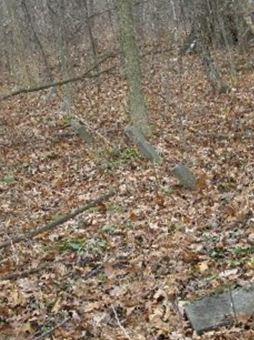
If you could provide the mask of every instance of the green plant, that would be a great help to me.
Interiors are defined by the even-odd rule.
[[[219,240],[219,236],[215,235],[211,235],[208,231],[207,233],[204,233],[203,238],[205,242],[213,243],[217,243]]]
[[[98,212],[99,208],[95,206],[96,207],[92,207],[87,210],[87,212],[92,213],[94,213]]]
[[[67,240],[63,242],[60,246],[60,250],[63,251],[71,251],[80,253],[83,249],[84,250],[85,245],[85,241],[84,240],[74,239],[70,239],[72,240]]]
[[[61,123],[65,126],[69,126],[71,122],[71,120],[75,118],[74,116],[70,115],[66,114],[68,115],[64,115],[61,120]]]
[[[172,187],[162,187],[162,192],[167,196],[171,196],[174,192],[174,188]]]
[[[245,256],[254,254],[254,249],[253,245],[252,247],[238,247],[240,246],[237,247],[233,249],[232,248],[232,253],[236,255],[237,256]]]
[[[135,148],[131,148],[119,149],[116,148],[111,150],[108,153],[108,158],[106,164],[106,168],[110,170],[112,170],[124,165],[128,164],[132,162],[141,158],[140,154],[138,152]]]
[[[93,238],[88,240],[80,239],[72,239],[64,241],[59,247],[61,251],[70,251],[74,252],[81,253],[87,252],[93,255],[101,255],[107,248],[107,241],[103,239],[97,238]]]
[[[209,256],[212,258],[217,260],[218,259],[224,259],[226,257],[227,253],[227,251],[226,250],[222,248],[215,247],[209,252]]]
[[[97,276],[97,280],[102,283],[103,283],[107,282],[107,278],[108,279],[106,274],[103,272],[99,273]]]
[[[134,229],[135,228],[135,224],[130,220],[127,220],[125,226],[126,228],[130,229]]]
[[[97,238],[92,238],[94,239],[90,239],[86,244],[86,251],[90,252],[94,255],[101,255],[107,248],[107,241],[103,239]]]
[[[123,150],[121,154],[121,159],[124,161],[135,160],[140,158],[140,156],[138,152],[135,148],[127,148]]]
[[[108,206],[108,211],[110,211],[118,213],[123,213],[124,211],[123,207],[121,205],[114,203],[110,204]]]
[[[208,282],[215,280],[219,278],[219,275],[217,274],[213,274],[205,278],[205,281]]]
[[[117,231],[117,227],[114,225],[106,225],[102,227],[102,232],[107,234],[112,235]]]
[[[6,185],[10,185],[16,182],[15,177],[11,175],[7,175],[1,179],[0,182],[1,183]]]
[[[238,260],[231,260],[228,262],[230,267],[233,268],[239,267],[239,266],[243,265],[246,261],[242,259]]]

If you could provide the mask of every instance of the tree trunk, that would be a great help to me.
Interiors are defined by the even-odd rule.
[[[142,132],[145,136],[149,135],[150,131],[147,115],[147,109],[144,96],[142,89],[142,77],[141,70],[138,47],[137,46],[134,27],[134,22],[132,8],[133,10],[133,0],[117,0],[117,7],[120,35],[121,44],[125,62],[125,71],[128,82],[129,88],[129,107],[130,113],[131,123]]]
[[[88,34],[91,46],[92,56],[94,64],[97,64],[96,72],[99,76],[100,71],[100,67],[98,63],[98,58],[97,53],[96,42],[93,34],[91,21],[89,17],[89,8],[87,0],[82,1],[84,2],[85,20],[87,27]],[[99,82],[99,79],[96,80]],[[93,4],[93,1],[92,2]]]
[[[188,36],[189,44],[190,44],[196,39],[198,39],[198,36],[193,36],[193,30],[201,33],[206,40],[206,43],[215,47],[226,47],[227,45],[234,45],[242,41],[241,40],[248,30],[250,34],[254,34],[254,26],[252,18],[253,18],[254,4],[253,0],[182,0],[181,2],[182,10],[186,16],[190,21],[192,29],[191,34],[191,40]],[[185,50],[187,50],[189,46],[186,46]],[[199,28],[196,31],[195,28]]]
[[[47,75],[47,80],[50,80],[52,83],[54,80],[54,78],[52,73],[51,68],[48,62],[48,58],[45,52],[42,44],[36,31],[34,27],[34,22],[33,24],[32,18],[30,14],[29,9],[27,5],[26,0],[22,0],[21,3],[23,7],[29,26],[30,25],[32,33],[33,34],[36,45],[39,49],[40,50],[43,61],[45,67],[45,71]]]
[[[10,18],[10,22],[12,45],[12,53],[10,53],[10,57],[11,73],[13,77],[15,82],[20,86],[24,85],[30,86],[33,82],[31,71],[31,63],[28,67],[29,54],[26,47],[23,29],[20,20],[18,13],[19,5],[15,0],[5,0],[5,4],[7,11],[7,13]]]
[[[222,81],[219,68],[214,61],[211,52],[211,46],[218,47],[225,47],[229,50],[228,46],[229,46],[237,42],[238,37],[238,33],[231,7],[228,0],[209,0],[203,1],[199,0],[199,1],[192,2],[191,25],[192,29],[187,41],[189,43],[184,46],[184,52],[194,47],[200,56],[208,78],[213,88],[219,92],[224,92],[228,90],[228,86]]]

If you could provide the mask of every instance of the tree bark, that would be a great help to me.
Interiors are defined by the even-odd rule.
[[[43,46],[39,37],[34,27],[30,13],[27,5],[26,0],[22,0],[21,3],[24,9],[25,14],[27,18],[29,24],[31,28],[32,34],[33,32],[34,39],[41,53],[41,54],[47,75],[50,82],[53,82],[54,80],[50,65],[49,65],[47,56],[44,50]]]
[[[117,9],[119,25],[120,35],[120,39],[125,62],[125,71],[129,87],[129,105],[131,124],[138,128],[142,133],[146,136],[150,134],[150,129],[148,121],[147,113],[147,109],[144,96],[142,89],[142,78],[140,62],[139,53],[136,40],[134,27],[133,8],[133,0],[117,0]]]

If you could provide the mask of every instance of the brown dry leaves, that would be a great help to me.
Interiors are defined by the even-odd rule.
[[[56,339],[72,339],[94,337],[98,339],[125,339],[127,334],[132,339],[149,339],[162,337],[172,339],[195,338],[183,317],[183,305],[188,300],[205,295],[229,284],[241,284],[254,279],[253,222],[254,197],[253,192],[254,167],[253,154],[253,118],[254,100],[253,89],[254,73],[245,73],[231,93],[218,96],[211,91],[204,78],[199,62],[194,55],[185,57],[181,91],[179,87],[179,76],[169,70],[177,66],[174,58],[167,69],[168,55],[149,55],[144,66],[144,87],[148,100],[154,132],[153,143],[165,154],[165,163],[157,169],[140,158],[122,159],[121,152],[127,148],[123,136],[123,130],[126,124],[127,87],[120,75],[103,76],[100,92],[94,84],[86,84],[86,88],[76,92],[75,104],[78,115],[119,149],[120,154],[112,154],[101,140],[92,154],[67,126],[57,98],[46,105],[39,93],[14,99],[2,104],[0,119],[7,133],[1,137],[0,204],[0,232],[3,239],[43,224],[116,186],[119,190],[116,197],[67,223],[52,233],[12,247],[0,255],[0,275],[32,268],[48,262],[50,268],[14,281],[0,281],[0,334],[23,337],[38,336],[50,330]],[[187,157],[190,161],[192,168],[199,178],[197,192],[188,192],[179,187],[170,173],[170,168]],[[216,339],[216,335],[229,339],[244,332],[242,327],[210,333],[209,338]],[[184,146],[179,130],[180,113],[187,144]]]

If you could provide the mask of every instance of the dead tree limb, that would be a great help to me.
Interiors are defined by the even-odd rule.
[[[55,220],[44,226],[36,228],[33,230],[29,231],[22,235],[18,236],[15,237],[0,244],[0,249],[2,249],[12,245],[32,238],[42,233],[47,232],[61,225],[71,219],[72,219],[81,213],[107,200],[114,195],[115,195],[115,190],[114,192],[113,190],[108,193],[92,201],[86,205],[79,208]]]
[[[110,55],[107,55],[95,64],[89,68],[86,72],[79,76],[74,77],[60,81],[57,81],[42,85],[34,86],[35,87],[22,88],[5,95],[3,95],[0,99],[2,101],[14,96],[20,95],[21,94],[35,92],[47,89],[53,87],[61,86],[67,84],[71,82],[75,82],[83,80],[85,78],[91,78],[96,77],[101,74],[110,72],[114,67],[112,67],[103,71],[102,71],[98,74],[97,72],[96,75],[90,75],[90,71],[91,72],[99,67],[97,66],[101,64],[104,62],[108,59],[114,57],[114,55],[112,54],[108,54]]]
[[[82,75],[66,79],[61,81],[57,81],[42,85],[26,88],[22,88],[4,95],[0,96],[0,101],[3,101],[15,96],[22,94],[30,93],[32,92],[36,92],[54,87],[61,86],[73,82],[81,81],[86,78],[94,78],[99,76],[102,74],[109,73],[116,67],[114,66],[112,67],[95,74],[88,74],[93,71],[101,64],[107,60],[111,58],[115,58],[122,53],[118,51],[117,53],[112,53],[108,54],[102,59],[97,63],[92,66],[83,74]],[[140,56],[143,58],[152,54],[160,54],[164,53],[168,51],[168,49],[164,49],[166,50],[153,51],[149,51]]]
[[[45,90],[53,87],[62,86],[69,83],[74,82],[81,81],[86,78],[94,78],[100,76],[101,74],[110,73],[114,68],[115,70],[115,66],[112,67],[95,74],[89,74],[93,71],[101,64],[107,60],[111,58],[115,58],[122,53],[118,51],[117,53],[112,53],[108,54],[96,64],[95,64],[90,68],[83,74],[82,75],[66,79],[61,81],[57,81],[42,85],[34,86],[35,87],[22,88],[4,95],[0,96],[0,101],[3,101],[15,96],[22,94],[23,94]],[[165,50],[151,51],[149,51],[141,55],[141,58],[154,54],[161,54],[166,52],[170,50],[166,49]]]
[[[51,263],[46,262],[40,265],[35,268],[27,269],[29,270],[20,271],[16,271],[16,272],[0,276],[0,281],[12,280],[16,280],[22,278],[24,278],[30,275],[35,274],[40,272],[40,273],[45,269],[52,267],[55,262]]]
[[[71,317],[66,317],[66,318],[57,324],[53,327],[49,329],[40,335],[40,336],[32,338],[35,340],[41,340],[45,338],[48,338],[48,336],[52,335],[52,334],[56,329],[61,327],[70,320],[71,320]]]

